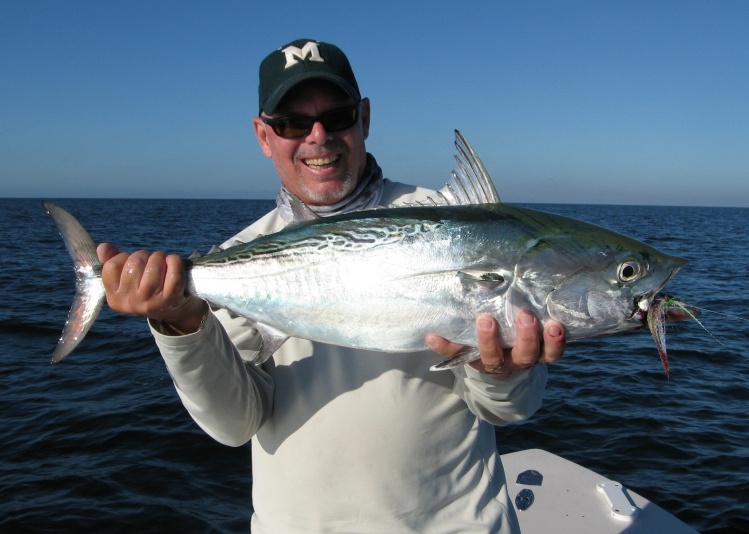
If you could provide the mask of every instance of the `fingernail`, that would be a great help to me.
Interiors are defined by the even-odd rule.
[[[491,330],[493,321],[490,318],[486,317],[480,317],[478,321],[478,328],[479,328],[483,331],[487,331]]]
[[[535,322],[535,318],[531,313],[527,312],[521,312],[520,316],[519,317],[519,321],[522,326],[533,326]]]
[[[561,337],[562,333],[562,329],[556,326],[551,326],[549,329],[549,334],[553,337]]]

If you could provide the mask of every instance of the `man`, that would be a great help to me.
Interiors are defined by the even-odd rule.
[[[216,440],[236,447],[252,439],[253,533],[310,532],[513,532],[518,530],[495,443],[494,426],[529,417],[540,405],[546,380],[545,363],[561,358],[565,337],[560,324],[547,325],[542,334],[533,314],[521,313],[517,321],[518,342],[512,350],[501,350],[497,322],[487,315],[476,319],[481,359],[463,368],[437,374],[427,369],[441,357],[432,352],[391,354],[351,349],[291,338],[262,367],[247,363],[262,341],[246,319],[232,316],[225,310],[210,310],[202,300],[185,294],[185,268],[179,257],[147,252],[123,253],[104,243],[98,248],[109,305],[117,311],[148,316],[155,339],[183,402],[195,421]],[[288,204],[290,191],[322,216],[426,198],[430,191],[384,180],[376,160],[364,150],[370,122],[370,102],[362,97],[347,58],[336,46],[321,42],[300,39],[271,53],[260,66],[260,113],[252,122],[262,151],[274,162],[283,186],[276,209],[223,245],[227,246],[280,230],[294,218]],[[453,356],[461,347],[433,334],[426,341],[441,356]]]

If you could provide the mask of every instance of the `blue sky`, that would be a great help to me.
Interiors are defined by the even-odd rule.
[[[749,206],[749,1],[578,1],[396,2],[324,1],[310,2],[1,0],[0,7],[0,197],[273,198],[279,185],[271,162],[261,154],[251,129],[251,117],[257,113],[257,67],[272,49],[304,36],[336,43],[349,55],[363,93],[372,101],[372,128],[368,146],[390,179],[434,187],[443,185],[453,167],[453,129],[460,129],[478,151],[506,202]]]

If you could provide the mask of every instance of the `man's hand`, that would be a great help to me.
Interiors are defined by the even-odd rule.
[[[103,265],[102,276],[109,306],[117,312],[148,317],[163,322],[169,333],[181,335],[198,331],[206,309],[206,303],[197,297],[185,294],[186,280],[184,262],[179,256],[156,252],[152,254],[142,250],[131,254],[122,252],[111,244],[103,243],[97,247],[97,254]]]
[[[529,311],[521,311],[516,318],[516,345],[511,349],[505,349],[501,346],[498,322],[489,314],[480,315],[476,323],[478,344],[480,359],[469,364],[481,372],[508,376],[514,373],[531,368],[538,363],[553,363],[561,358],[565,348],[565,338],[563,326],[555,321],[549,321],[541,335],[537,318]],[[453,357],[463,346],[436,335],[427,335],[426,340],[431,349],[445,357]]]

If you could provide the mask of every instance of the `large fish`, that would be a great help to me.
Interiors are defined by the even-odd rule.
[[[467,347],[458,356],[437,368],[449,368],[478,358],[475,322],[477,315],[488,312],[498,320],[506,347],[515,344],[514,318],[520,309],[532,310],[543,323],[554,319],[564,324],[568,341],[639,328],[645,324],[648,310],[667,282],[687,261],[661,252],[641,242],[591,224],[553,214],[502,204],[483,164],[460,133],[456,132],[457,168],[450,183],[422,205],[394,207],[318,218],[300,200],[292,205],[296,218],[307,219],[282,231],[188,261],[188,291],[216,307],[250,319],[264,339],[255,363],[266,361],[288,337],[293,336],[337,345],[390,352],[426,350],[425,335],[432,332]],[[98,314],[105,297],[94,241],[75,219],[60,207],[45,201],[45,208],[57,225],[75,265],[78,280],[75,300],[52,361],[61,361],[81,341]]]

